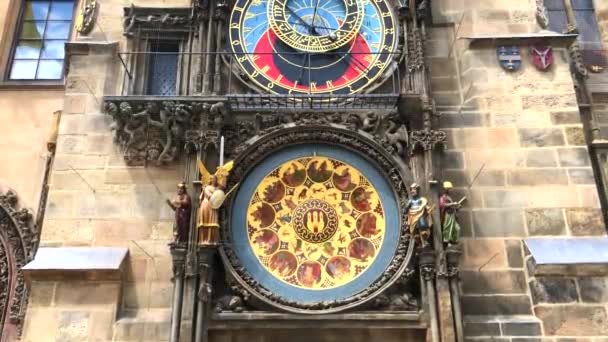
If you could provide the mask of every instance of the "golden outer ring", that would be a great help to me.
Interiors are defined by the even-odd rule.
[[[300,33],[287,23],[287,17],[286,12],[287,0],[268,0],[267,15],[269,26],[274,32],[284,43],[293,48],[303,51],[320,53],[335,50],[351,42],[356,36],[362,26],[364,14],[364,6],[359,2],[362,0],[340,0],[345,3],[346,15],[345,19],[354,14],[353,23],[348,24],[348,20],[345,20],[339,28],[335,31],[339,39],[332,41],[329,35],[309,36]],[[350,7],[355,7],[356,11],[349,11]],[[284,1],[282,7],[279,3]],[[281,21],[281,17],[286,19]]]

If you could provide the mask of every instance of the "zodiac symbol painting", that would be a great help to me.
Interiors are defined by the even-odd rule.
[[[262,179],[251,197],[247,211],[247,229],[250,245],[259,262],[274,276],[287,284],[306,289],[318,290],[335,288],[351,282],[368,269],[380,251],[385,234],[385,213],[378,192],[359,170],[342,161],[326,157],[312,156],[287,161],[275,168]]]

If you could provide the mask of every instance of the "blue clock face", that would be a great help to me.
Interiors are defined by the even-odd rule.
[[[245,78],[257,88],[269,92],[283,94],[349,94],[361,92],[376,84],[393,67],[398,39],[394,16],[391,7],[385,0],[291,0],[237,0],[231,15],[229,30],[231,48]]]
[[[282,42],[297,50],[311,52],[328,52],[339,48],[351,42],[356,36],[362,24],[364,9],[357,0],[331,0],[327,1],[317,0],[269,0],[268,9],[269,26]]]

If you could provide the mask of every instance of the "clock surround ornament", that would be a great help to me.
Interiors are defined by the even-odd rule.
[[[371,301],[400,279],[411,262],[414,248],[408,229],[402,227],[406,214],[404,210],[408,195],[404,185],[411,181],[411,175],[400,166],[398,160],[380,145],[356,132],[344,128],[307,124],[293,127],[289,126],[263,134],[240,148],[228,185],[240,183],[239,189],[227,207],[222,212],[222,235],[227,242],[220,247],[220,253],[227,271],[235,281],[234,290],[245,295],[250,303],[263,303],[291,313],[320,314],[339,312]],[[378,248],[366,267],[359,267],[360,274],[349,275],[348,259],[357,249],[327,258],[299,259],[292,276],[305,282],[297,285],[278,278],[263,262],[270,262],[271,255],[265,256],[268,261],[252,252],[252,228],[247,219],[252,210],[245,210],[256,197],[265,196],[272,212],[284,211],[284,200],[278,201],[278,194],[288,194],[290,189],[270,184],[281,178],[289,161],[302,159],[329,158],[338,162],[338,172],[331,175],[344,176],[342,161],[360,171],[359,183],[353,188],[343,180],[309,184],[312,189],[320,189],[332,183],[351,193],[358,192],[361,186],[371,186],[377,190],[378,198],[373,195],[364,197],[370,199],[371,212],[362,202],[355,204],[365,213],[383,213],[385,220],[370,228],[378,228],[379,235],[372,229],[362,234],[369,234],[368,241],[377,240]],[[292,251],[290,246],[281,245],[268,232],[253,237],[271,248],[271,253]],[[321,276],[321,282],[309,282],[323,267],[332,262],[336,264]],[[344,278],[345,282],[326,283],[329,272]],[[281,214],[264,223],[264,229],[253,229],[261,232],[277,223],[274,218],[286,216]],[[347,243],[353,240],[367,240],[362,236],[352,236]],[[280,263],[276,263],[275,271],[281,272]],[[263,193],[269,186],[275,192]],[[280,234],[282,227],[275,227],[275,231]],[[280,259],[289,261],[286,255]],[[291,272],[291,267],[282,269]]]

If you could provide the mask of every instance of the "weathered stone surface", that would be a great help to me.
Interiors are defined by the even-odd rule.
[[[490,118],[489,114],[473,113],[443,113],[440,118],[439,124],[440,128],[452,128],[469,127],[473,127],[488,126],[490,122]]]
[[[553,167],[557,166],[557,162],[554,150],[542,149],[535,149],[533,150],[529,150],[525,151],[526,166],[531,167]]]
[[[570,111],[562,112],[556,111],[558,112],[552,112],[551,115],[551,120],[554,125],[579,124],[580,124],[580,113],[576,111]]]
[[[140,321],[136,321],[131,318],[126,318],[124,319],[120,319],[115,325],[114,330],[115,328],[114,339],[116,340],[123,341],[138,341],[143,340],[144,329],[145,323]]]
[[[526,209],[526,219],[528,231],[528,234],[533,236],[538,235],[563,235],[566,231],[565,221],[562,209]]]
[[[564,185],[568,184],[568,178],[565,170],[555,169],[523,169],[521,170],[512,170],[507,173],[508,178],[508,182],[510,185],[523,186],[548,185]]]
[[[584,169],[570,169],[569,168],[568,173],[571,183],[576,184],[595,184],[595,180],[593,172],[591,168],[586,168]]]
[[[470,296],[462,296],[462,306],[465,315],[526,315],[532,312],[530,300],[527,295],[496,295]]]
[[[56,342],[74,342],[86,340],[88,336],[90,312],[81,311],[63,311],[59,313],[58,322],[58,328],[56,332],[55,339]]]
[[[586,148],[561,148],[557,151],[560,165],[566,167],[579,167],[586,166],[590,165],[589,156],[588,152]]]
[[[564,136],[562,130],[557,128],[522,128],[518,130],[519,133],[520,143],[522,147],[538,147],[557,146],[561,146],[565,144]]]
[[[450,152],[446,152],[443,154],[443,158],[442,165],[443,165],[445,169],[463,169],[464,167],[464,155],[462,152],[448,151]]]
[[[445,171],[444,172],[444,179],[449,180],[452,182],[455,187],[467,187],[468,185],[468,176],[466,172],[461,170],[447,170]]]
[[[550,306],[537,306],[534,310],[537,317],[542,320],[545,334],[550,335],[575,336],[600,336],[608,334],[608,320],[605,308],[602,306],[552,305]]]
[[[491,208],[497,208],[526,207],[528,204],[527,193],[522,191],[515,191],[493,190],[483,191],[483,197],[485,206]]]
[[[523,271],[490,271],[476,272],[462,271],[460,274],[462,281],[462,289],[464,294],[504,294],[525,293],[527,289],[527,286],[524,273]]]
[[[509,321],[501,323],[502,334],[506,336],[541,336],[542,334],[540,322],[531,322],[527,319],[525,320],[517,321],[517,318]]]
[[[478,336],[501,336],[500,330],[500,326],[498,322],[470,322],[464,321],[464,332],[465,336],[469,337]]]
[[[143,340],[148,341],[168,341],[170,332],[170,322],[168,321],[154,322],[156,321],[147,321],[144,328],[144,333]]]
[[[112,339],[114,322],[115,322],[115,311],[95,311],[91,313],[90,321],[91,331],[91,337],[96,341],[104,341]]]
[[[591,235],[605,235],[606,231],[602,215],[600,209],[588,208],[573,208],[569,209],[566,209],[566,215],[569,229],[572,234],[580,236]]]
[[[465,239],[461,239],[464,247],[463,260],[460,265],[464,269],[471,269],[478,270],[482,265],[484,269],[490,269],[503,268],[507,266],[507,258],[505,250],[504,241],[501,239]]]
[[[487,137],[488,139],[487,144],[487,148],[515,148],[519,146],[519,143],[517,135],[517,130],[513,128],[488,128]]]
[[[36,281],[32,281],[30,287],[29,300],[28,305],[31,307],[41,306],[40,307],[50,306],[53,301],[54,297],[55,287],[56,286],[55,282],[49,281],[50,282]]]
[[[586,145],[584,133],[582,127],[566,127],[565,130],[566,135],[566,139],[568,143],[568,145],[575,145],[582,146]]]
[[[484,170],[483,172],[479,173],[475,181],[474,186],[504,186],[506,183],[505,172],[501,170]],[[475,171],[470,172],[469,179],[473,180],[477,173],[476,169]]]
[[[542,303],[565,303],[576,302],[578,298],[576,287],[575,279],[558,277],[537,277],[530,282],[530,288],[533,300],[535,304]]]
[[[583,302],[596,303],[608,303],[608,278],[596,277],[582,277],[577,279],[579,286],[581,299]]]
[[[94,305],[117,305],[119,299],[120,289],[120,284],[116,283],[82,282],[61,282],[57,285],[55,297],[55,304],[58,305],[71,306]]]
[[[523,268],[523,260],[522,249],[520,240],[505,240],[506,249],[508,262],[509,267],[514,268]]]
[[[485,210],[483,211],[473,211],[473,218],[475,233],[475,237],[521,237],[525,236],[524,222],[523,217],[523,211],[519,210]]]

